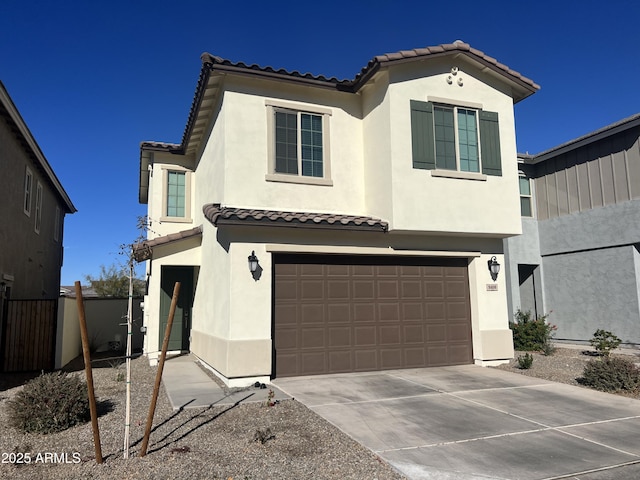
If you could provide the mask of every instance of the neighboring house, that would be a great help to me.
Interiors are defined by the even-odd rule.
[[[627,343],[640,345],[640,113],[536,155],[519,155],[523,235],[505,240],[506,262],[509,266],[505,276],[509,286],[510,311],[515,312],[518,308],[539,315],[553,311],[548,321],[558,325],[556,339],[570,341],[588,341],[597,329],[610,330]]]
[[[25,123],[1,81],[0,83],[0,204],[0,369],[11,371],[48,369],[52,366],[52,357],[55,344],[55,309],[60,287],[60,277],[63,258],[63,229],[65,215],[76,212],[75,208]]]
[[[493,280],[487,267],[492,258],[504,265],[502,239],[521,233],[513,105],[540,88],[532,81],[461,41],[449,44],[374,57],[351,81],[234,62],[203,53],[201,74],[181,144],[141,143],[139,200],[147,204],[150,226],[148,240],[137,246],[137,259],[147,259],[148,295],[145,299],[145,351],[153,362],[161,346],[175,281],[182,282],[169,349],[193,352],[231,386],[282,376],[478,363],[491,364],[512,358],[513,350],[504,274]],[[248,269],[255,254],[256,272]]]
[[[0,81],[0,177],[2,181],[0,192],[0,283],[8,297],[19,299],[58,298],[60,285],[60,274],[63,257],[63,228],[65,215],[76,212],[75,208],[11,99],[3,84]]]

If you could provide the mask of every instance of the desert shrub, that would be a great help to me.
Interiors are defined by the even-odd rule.
[[[508,323],[513,333],[514,349],[521,351],[542,351],[546,354],[552,353],[553,349],[551,345],[551,340],[557,327],[548,323],[547,320],[548,315],[543,315],[533,319],[531,311],[523,312],[519,308],[515,315],[515,321]]]
[[[525,355],[519,355],[517,359],[518,365],[520,369],[530,369],[532,365],[533,361],[533,356],[529,353],[525,353]]]
[[[40,433],[44,434],[62,431],[74,425],[86,422],[90,419],[90,413],[87,388],[86,383],[80,380],[78,376],[58,372],[56,373],[43,374],[27,383],[22,390],[17,393],[15,397],[7,402],[12,425],[25,432]]]
[[[621,341],[616,335],[609,331],[606,331],[602,329],[597,329],[593,337],[590,341],[591,344],[600,355],[605,357],[609,357],[611,351],[616,349],[620,345]]]
[[[578,379],[579,383],[593,388],[599,390],[608,392],[625,391],[637,391],[640,387],[640,370],[633,361],[620,357],[606,357],[602,359],[591,360],[585,365],[582,377]]]

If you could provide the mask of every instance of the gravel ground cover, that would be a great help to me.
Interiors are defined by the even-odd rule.
[[[404,478],[379,458],[297,401],[285,400],[271,407],[258,403],[173,411],[162,388],[159,396],[147,455],[141,458],[139,454],[155,380],[156,368],[150,366],[144,357],[132,361],[131,447],[129,460],[123,459],[123,445],[126,383],[122,379],[125,367],[103,362],[100,368],[93,367],[94,384],[102,415],[98,418],[104,464],[96,464],[91,422],[58,433],[46,435],[24,434],[9,426],[6,403],[19,389],[24,376],[4,376],[0,383],[0,478],[21,479],[174,479],[178,478],[203,479],[398,479]],[[25,454],[29,454],[31,463],[16,463],[19,457],[25,462]],[[75,374],[85,376],[81,366]]]
[[[10,427],[6,403],[30,376],[26,375],[4,375],[0,378],[0,478],[23,479],[45,478],[50,479],[173,479],[177,478],[238,480],[253,479],[404,479],[377,456],[295,400],[283,401],[272,407],[259,403],[173,411],[162,388],[159,396],[147,455],[140,458],[139,453],[157,369],[149,366],[144,357],[132,361],[132,414],[130,459],[123,459],[123,443],[125,400],[124,366],[110,360],[94,363],[93,376],[101,413],[99,424],[104,464],[96,464],[91,423],[48,435],[24,434]],[[520,370],[515,362],[495,368],[577,386],[585,363],[594,357],[581,349],[559,348],[550,357],[535,352],[532,369]],[[81,361],[70,369],[84,377]],[[16,463],[21,453],[24,462],[28,453],[31,463]],[[638,352],[631,353],[640,361]]]

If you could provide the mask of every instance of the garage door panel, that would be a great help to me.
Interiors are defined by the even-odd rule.
[[[327,372],[327,353],[324,351],[311,351],[307,352],[303,352],[300,356],[301,358],[300,367],[301,370],[305,375],[320,374]]]
[[[400,325],[390,325],[379,327],[379,345],[397,345],[401,344],[401,332]]]
[[[353,312],[354,310],[353,319],[354,322],[368,322],[375,321],[375,305],[370,303],[366,304],[358,303],[353,305]]]
[[[405,344],[424,344],[425,340],[424,335],[424,326],[420,324],[421,325],[408,325],[404,324],[403,327],[404,335],[403,339]]]
[[[373,301],[375,298],[375,286],[373,280],[359,280],[353,282],[354,290],[354,294],[353,296],[354,300],[366,300]]]
[[[279,282],[279,287],[275,294],[275,298],[278,302],[278,300],[296,300],[298,296],[298,283],[296,279],[289,280],[281,279]]]
[[[377,345],[376,326],[358,326],[354,328],[354,347],[373,346]]]
[[[325,299],[324,282],[321,280],[309,280],[305,279],[300,282],[300,287],[301,300],[310,300]]]
[[[352,337],[351,332],[352,330],[350,326],[345,326],[343,327],[333,327],[329,328],[329,342],[328,346],[332,348],[339,347],[351,347],[352,343]]]
[[[276,304],[275,309],[275,314],[278,319],[279,326],[284,326],[297,325],[297,321],[298,315],[297,311],[298,309],[296,304]]]
[[[354,351],[354,371],[366,371],[379,370],[378,361],[377,362],[378,353],[377,349],[358,349]]]
[[[414,348],[404,348],[404,368],[410,368],[423,367],[426,363],[426,355],[424,347],[418,347]]]
[[[400,321],[400,305],[397,303],[383,303],[378,305],[378,317],[377,317],[380,322],[391,322],[396,323]]]
[[[345,280],[327,279],[327,296],[328,300],[348,300],[350,297],[350,287],[349,281]]]
[[[352,353],[350,349],[349,350],[335,351],[329,352],[329,371],[336,373],[343,373],[352,372],[353,370]]]
[[[447,324],[439,323],[441,324],[430,324],[426,326],[427,342],[446,342],[447,338]]]
[[[327,323],[350,323],[350,305],[346,303],[342,304],[331,304],[327,305]]]
[[[393,349],[382,348],[380,351],[380,362],[379,369],[397,369],[403,367],[403,353],[401,348],[397,348]]]
[[[399,299],[399,286],[397,280],[378,280],[377,285],[377,297],[380,299]]]
[[[275,376],[285,376],[462,364],[472,362],[471,333],[467,259],[449,259],[334,256],[281,254],[274,256],[274,324]]]
[[[302,349],[313,348],[326,348],[325,332],[324,328],[303,328],[301,331],[301,341],[300,346]]]
[[[300,307],[300,320],[302,325],[317,324],[325,324],[325,304],[301,304]]]

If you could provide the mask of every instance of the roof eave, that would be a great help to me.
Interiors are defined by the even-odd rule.
[[[550,158],[563,154],[567,152],[595,142],[635,127],[640,126],[640,113],[604,127],[588,134],[542,152],[538,154],[534,155],[530,163],[535,164],[542,162]]]
[[[48,177],[56,191],[66,207],[66,213],[74,214],[77,210],[40,148],[14,103],[8,93],[3,83],[0,80],[0,101],[9,114],[12,120],[15,124],[43,170]]]

